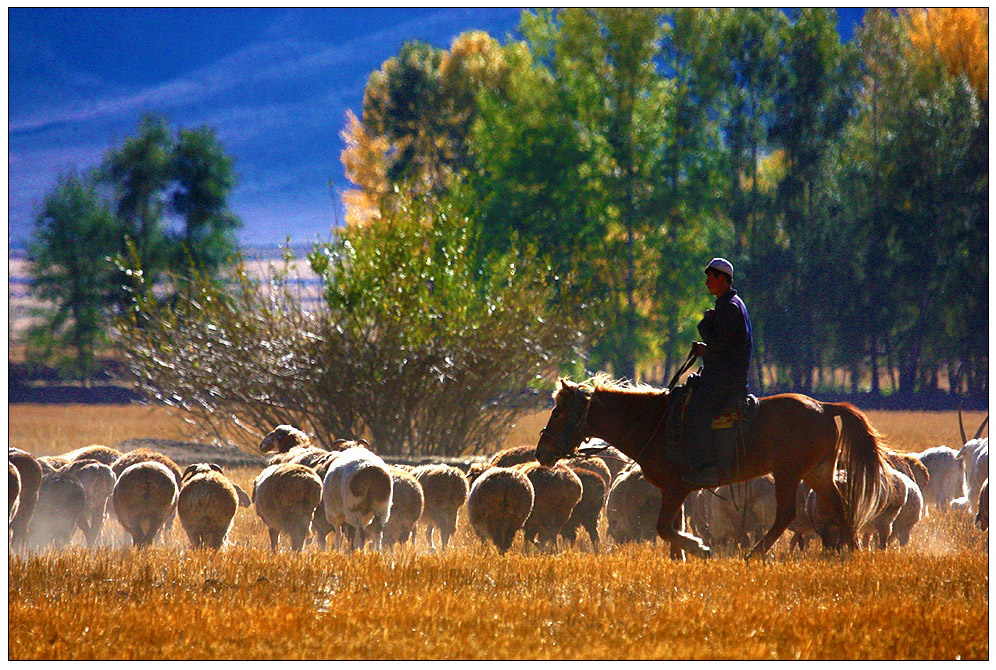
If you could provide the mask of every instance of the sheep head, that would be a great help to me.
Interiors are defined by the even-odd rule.
[[[310,438],[302,431],[290,425],[284,424],[278,426],[265,436],[258,447],[262,453],[266,453],[274,451],[281,453],[286,453],[292,448],[299,446],[306,446],[310,444]]]

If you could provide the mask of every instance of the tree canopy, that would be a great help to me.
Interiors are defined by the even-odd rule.
[[[852,43],[841,42],[832,9],[578,9],[524,11],[517,40],[502,45],[478,33],[459,36],[449,50],[409,43],[368,81],[362,119],[350,115],[346,133],[352,142],[342,157],[355,184],[352,204],[373,203],[401,192],[462,198],[482,256],[526,247],[549,259],[551,271],[584,308],[563,317],[578,323],[584,337],[584,366],[631,378],[657,378],[687,352],[700,311],[710,304],[701,285],[701,267],[716,254],[729,257],[737,269],[736,283],[751,308],[757,344],[753,384],[812,390],[824,383],[823,370],[847,369],[852,391],[862,385],[878,393],[883,370],[900,371],[891,388],[910,393],[936,389],[942,368],[955,388],[975,393],[987,387],[987,327],[967,326],[987,322],[988,274],[966,276],[987,267],[988,12],[975,9],[869,10]],[[351,225],[366,219],[359,205],[346,216]]]
[[[150,114],[143,116],[135,136],[127,138],[121,146],[107,150],[101,168],[88,174],[62,177],[47,198],[35,222],[29,250],[35,294],[51,305],[41,326],[32,333],[29,355],[40,360],[54,360],[64,369],[85,378],[94,372],[98,350],[108,343],[107,332],[114,314],[131,306],[129,273],[142,272],[151,286],[168,271],[183,274],[191,266],[209,275],[217,274],[231,258],[236,246],[234,232],[242,224],[227,206],[236,178],[233,165],[212,128],[180,129],[175,137],[164,118]]]

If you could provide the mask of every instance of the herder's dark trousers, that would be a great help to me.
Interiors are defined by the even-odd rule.
[[[710,426],[713,419],[729,408],[740,406],[743,397],[720,386],[699,380],[698,384],[694,387],[685,412],[685,433],[679,449],[679,460],[693,467],[718,464]]]

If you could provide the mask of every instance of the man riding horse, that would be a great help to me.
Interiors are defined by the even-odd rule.
[[[712,426],[714,419],[728,409],[740,407],[749,390],[748,375],[753,346],[751,321],[745,304],[731,284],[733,279],[733,265],[725,258],[714,258],[705,269],[707,289],[716,299],[715,307],[706,311],[698,326],[698,331],[703,341],[693,343],[691,355],[701,357],[703,364],[700,373],[688,381],[692,391],[684,410],[685,420],[684,436],[674,453],[675,460],[691,466],[691,470],[681,479],[687,484],[699,487],[714,487],[720,484],[720,475],[717,463],[723,467],[729,467],[730,455],[718,456],[713,445]]]

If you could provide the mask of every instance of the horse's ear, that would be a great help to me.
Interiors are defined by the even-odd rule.
[[[559,405],[565,398],[565,394],[571,390],[571,383],[567,378],[559,377],[555,390],[553,393],[553,398],[555,405]]]

